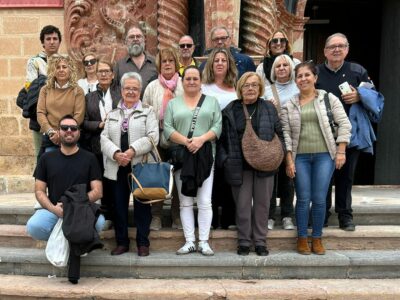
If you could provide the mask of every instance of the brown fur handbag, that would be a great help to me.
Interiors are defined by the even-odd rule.
[[[261,140],[256,134],[252,126],[251,121],[246,105],[243,102],[243,107],[246,119],[246,124],[245,131],[242,138],[242,149],[244,157],[248,164],[255,169],[259,171],[273,171],[278,169],[284,158],[284,153],[281,142],[276,133],[271,141]]]

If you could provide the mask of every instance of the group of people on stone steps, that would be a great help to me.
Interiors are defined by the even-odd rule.
[[[340,229],[355,231],[351,205],[351,189],[359,152],[372,149],[356,143],[352,129],[357,119],[351,119],[353,105],[363,108],[358,87],[364,83],[372,84],[365,69],[358,64],[345,61],[350,46],[345,35],[336,32],[327,38],[324,50],[326,61],[317,66],[311,61],[301,62],[292,56],[289,38],[283,30],[276,30],[267,42],[268,51],[257,69],[251,58],[232,45],[229,31],[223,26],[214,27],[209,34],[213,48],[207,51],[207,60],[199,65],[192,56],[195,46],[192,38],[186,35],[180,38],[178,51],[172,47],[159,50],[155,58],[145,52],[145,32],[138,27],[131,27],[124,38],[129,55],[114,64],[94,53],[85,53],[81,62],[86,75],[78,81],[78,67],[71,57],[57,53],[62,39],[59,29],[50,25],[43,28],[40,35],[43,51],[28,61],[26,90],[39,75],[47,76],[46,84],[40,89],[37,105],[37,121],[41,131],[34,130],[35,150],[39,157],[35,173],[35,195],[42,208],[37,210],[27,223],[27,231],[34,239],[47,240],[57,220],[63,216],[63,207],[58,198],[73,184],[86,184],[90,201],[100,201],[105,215],[97,219],[96,230],[114,228],[116,244],[110,255],[119,255],[129,251],[128,212],[130,193],[127,178],[132,166],[140,162],[153,148],[150,138],[157,144],[162,158],[168,160],[170,146],[182,145],[194,156],[207,162],[208,168],[190,170],[201,179],[189,194],[182,179],[187,168],[175,169],[175,189],[171,204],[172,229],[183,229],[185,243],[176,253],[180,255],[197,251],[207,256],[215,254],[209,242],[210,228],[238,229],[238,255],[248,255],[253,248],[258,256],[269,255],[266,241],[268,230],[274,229],[277,201],[279,197],[282,225],[285,230],[294,230],[294,215],[297,227],[297,251],[301,254],[325,254],[325,249],[321,241],[323,227],[328,225],[331,187],[335,182],[335,210],[338,214]],[[270,141],[277,135],[284,153],[284,160],[276,170],[264,171],[254,168],[244,157],[242,143],[247,119],[260,140]],[[149,232],[162,229],[162,203],[150,206],[134,199],[134,218],[137,229],[136,240],[138,256],[149,256]],[[196,239],[194,205],[197,200],[198,239]],[[338,86],[348,82],[348,91],[342,92]],[[312,229],[310,247],[308,233],[309,225]],[[295,213],[293,206],[295,191],[297,199]],[[246,117],[245,108],[250,116]]]

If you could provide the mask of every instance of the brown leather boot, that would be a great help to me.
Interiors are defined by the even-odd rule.
[[[322,243],[322,242],[321,238],[312,238],[312,252],[318,255],[324,255],[325,253],[325,249]]]
[[[310,255],[311,253],[311,251],[308,242],[308,238],[306,237],[298,237],[297,242],[297,251],[299,254],[306,255]]]

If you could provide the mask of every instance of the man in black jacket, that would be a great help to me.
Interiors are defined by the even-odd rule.
[[[40,159],[35,171],[35,195],[42,208],[36,210],[34,214],[27,222],[27,231],[34,239],[41,240],[47,240],[59,218],[63,217],[63,206],[60,200],[63,194],[72,186],[78,184],[86,184],[87,188],[87,195],[90,202],[94,202],[102,197],[102,184],[101,180],[102,176],[96,157],[91,153],[79,148],[77,144],[80,134],[78,123],[72,116],[68,115],[62,118],[59,124],[59,133],[61,141],[61,148],[54,151],[43,154]],[[103,227],[105,222],[104,218],[101,214],[97,221],[96,228],[99,232]]]

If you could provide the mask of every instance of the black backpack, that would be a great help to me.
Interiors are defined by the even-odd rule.
[[[36,120],[36,108],[41,88],[45,85],[47,80],[47,76],[43,75],[39,75],[35,80],[33,80],[28,90],[24,88],[19,92],[16,102],[19,107],[23,109],[22,114],[24,118],[32,118]],[[20,105],[22,101],[22,106]]]

